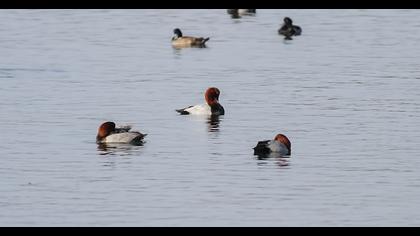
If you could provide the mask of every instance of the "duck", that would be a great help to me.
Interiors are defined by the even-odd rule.
[[[144,138],[147,134],[143,134],[137,131],[129,131],[131,130],[131,126],[126,126],[116,127],[116,123],[109,121],[107,121],[100,125],[98,129],[98,132],[96,137],[96,141],[98,144],[113,143],[114,143],[137,144],[142,142]]]
[[[219,103],[219,99],[220,91],[217,87],[211,87],[206,90],[205,94],[205,98],[206,104],[201,104],[193,106],[189,106],[185,108],[175,110],[178,112],[182,115],[224,115],[225,113],[223,106]]]
[[[184,36],[179,28],[177,28],[173,30],[173,31],[175,35],[172,38],[172,46],[177,47],[205,47],[205,43],[210,39],[209,37],[205,38],[201,37],[198,37]]]
[[[244,15],[252,15],[256,14],[256,9],[227,9],[227,13],[231,15],[232,15],[233,18],[239,18],[239,16]]]
[[[293,22],[291,18],[287,17],[284,18],[284,23],[280,29],[279,28],[278,33],[285,36],[285,39],[291,40],[292,39],[291,36],[297,36],[301,35],[302,31],[301,27],[296,25],[293,25]]]
[[[277,153],[281,155],[291,155],[291,143],[289,139],[283,134],[280,133],[275,136],[273,140],[270,140],[258,141],[257,145],[253,148],[254,150],[254,155],[268,154],[273,153]]]

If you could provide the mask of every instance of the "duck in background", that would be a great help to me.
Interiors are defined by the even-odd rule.
[[[177,28],[173,30],[173,31],[175,35],[172,38],[171,43],[172,41],[172,46],[179,48],[188,47],[205,47],[205,43],[210,39],[209,37],[205,38],[204,37],[200,37],[184,36],[179,28]]]
[[[188,114],[197,115],[224,115],[224,110],[223,106],[219,103],[219,99],[220,91],[217,87],[211,87],[206,90],[205,95],[206,104],[202,104],[175,110],[178,112],[182,115],[190,115]]]
[[[296,25],[293,25],[293,21],[289,17],[285,17],[284,20],[284,22],[280,29],[279,28],[278,32],[280,35],[284,35],[286,40],[292,40],[291,36],[296,36],[301,35],[302,31],[301,27]]]
[[[132,126],[126,126],[116,127],[116,123],[108,121],[100,125],[96,138],[96,142],[99,144],[113,143],[130,144],[140,144],[142,143],[144,138],[147,134],[143,134],[137,131],[130,131],[131,127]]]
[[[240,16],[249,15],[255,15],[256,13],[256,9],[227,9],[227,13],[231,15],[232,18],[240,18]]]

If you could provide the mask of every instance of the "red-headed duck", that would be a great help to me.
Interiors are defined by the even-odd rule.
[[[278,153],[281,155],[290,155],[291,153],[291,143],[290,141],[285,135],[281,134],[277,134],[274,139],[275,140],[271,140],[259,141],[257,144],[253,149],[254,149],[254,154],[261,154]]]
[[[177,109],[176,111],[183,115],[190,115],[188,114],[197,115],[224,115],[224,110],[223,106],[219,104],[218,100],[219,98],[220,92],[219,88],[211,87],[206,90],[205,95],[206,104],[202,104],[193,106],[191,106],[181,109]]]
[[[148,134],[143,134],[139,132],[135,131],[130,131],[131,127],[130,126],[116,127],[115,123],[113,122],[105,122],[99,127],[96,139],[97,143],[118,143],[135,144],[140,143],[144,140],[142,139]]]

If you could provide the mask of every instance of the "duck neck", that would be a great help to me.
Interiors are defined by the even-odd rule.
[[[210,106],[212,114],[223,115],[224,115],[224,110],[223,106],[218,103],[219,102],[213,102],[215,103],[207,104]]]

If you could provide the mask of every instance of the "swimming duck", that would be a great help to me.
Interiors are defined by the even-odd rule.
[[[302,31],[301,27],[295,25],[294,26],[292,21],[289,17],[285,17],[284,19],[284,23],[282,26],[278,31],[278,33],[285,36],[285,39],[291,40],[292,39],[291,36],[296,36],[301,35]]]
[[[246,15],[254,15],[256,13],[256,9],[227,9],[227,13],[231,15],[232,15],[233,18],[239,18],[239,16]]]
[[[97,144],[108,143],[119,143],[134,144],[141,143],[143,139],[147,134],[143,134],[139,132],[135,131],[130,131],[131,127],[132,126],[128,126],[116,127],[116,123],[112,122],[109,121],[104,123],[99,127],[96,139]]]
[[[175,110],[180,113],[182,115],[186,115],[190,114],[195,115],[224,115],[224,109],[222,105],[218,103],[220,92],[219,88],[211,87],[206,90],[205,95],[206,104],[202,104],[193,106],[191,106],[181,109],[180,109]]]
[[[199,37],[183,36],[181,30],[178,28],[177,28],[173,31],[175,35],[172,38],[172,45],[175,47],[205,47],[205,43],[211,38],[207,37],[208,38]]]
[[[257,144],[253,149],[254,149],[254,153],[255,155],[262,154],[279,153],[281,155],[290,155],[291,153],[291,145],[290,141],[285,135],[281,134],[277,134],[274,139],[275,140],[271,140],[259,141]]]

